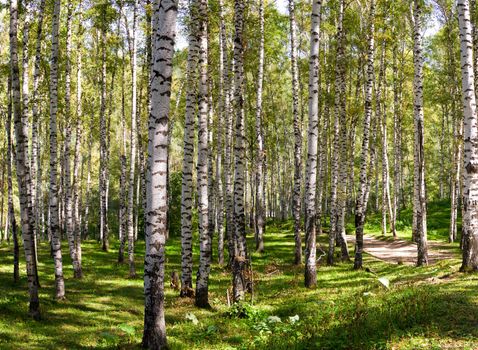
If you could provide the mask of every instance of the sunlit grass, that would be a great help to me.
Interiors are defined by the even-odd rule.
[[[227,291],[232,281],[227,268],[212,264],[210,294],[211,310],[201,310],[194,307],[192,300],[179,298],[176,291],[169,288],[169,276],[172,271],[180,271],[180,240],[174,236],[168,241],[166,278],[166,318],[169,344],[174,349],[418,349],[463,348],[474,349],[478,347],[478,318],[477,276],[458,274],[459,260],[443,261],[433,266],[420,268],[385,263],[366,255],[364,265],[372,272],[352,270],[352,263],[339,263],[334,266],[318,266],[318,289],[310,290],[303,287],[303,266],[293,266],[294,244],[291,222],[269,225],[265,236],[266,252],[262,255],[252,252],[255,286],[254,295],[247,297],[247,318],[236,318],[227,306]],[[0,247],[0,349],[79,349],[83,348],[124,349],[140,348],[143,319],[143,284],[141,280],[144,244],[139,241],[136,248],[137,279],[128,279],[128,264],[117,264],[116,241],[108,253],[102,252],[99,243],[87,240],[83,245],[83,265],[85,278],[75,281],[65,242],[63,246],[66,300],[58,301],[54,299],[53,265],[47,243],[42,243],[39,248],[42,321],[36,322],[27,317],[27,286],[23,261],[20,268],[22,279],[18,286],[12,283],[12,247],[5,244]],[[389,278],[391,287],[389,291],[378,281],[378,277]],[[192,312],[200,322],[194,324],[184,316]],[[278,316],[282,323],[272,323],[266,319],[270,316]],[[326,236],[320,236],[319,243],[326,247]],[[293,323],[288,317],[299,315],[299,321]],[[249,249],[253,248],[253,238],[249,237]],[[195,270],[199,252],[195,251]],[[214,250],[214,263],[217,256]]]

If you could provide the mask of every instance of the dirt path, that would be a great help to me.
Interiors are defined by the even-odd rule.
[[[412,265],[416,264],[417,254],[417,244],[410,241],[406,241],[389,237],[377,237],[366,235],[364,235],[364,251],[369,254],[379,259],[392,263],[400,263]],[[457,258],[458,256],[453,247],[445,243],[439,242],[432,242],[428,242],[429,263],[433,264],[440,260],[447,259]],[[351,235],[347,235],[347,240],[351,248],[355,243],[355,236]]]

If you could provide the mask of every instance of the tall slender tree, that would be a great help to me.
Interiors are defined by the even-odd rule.
[[[63,158],[65,202],[66,226],[66,231],[69,249],[73,267],[75,278],[82,278],[82,271],[77,254],[77,246],[75,240],[73,209],[73,193],[71,177],[71,160],[70,162],[71,135],[71,62],[70,58],[71,52],[72,23],[73,5],[71,1],[67,1],[67,8],[66,35],[65,66],[65,108],[64,108],[66,128],[65,136],[65,144],[64,148],[65,152]]]
[[[187,63],[186,104],[186,110],[184,136],[183,146],[182,177],[181,212],[181,288],[180,295],[184,297],[191,297],[195,294],[192,288],[192,271],[193,267],[192,252],[192,217],[193,195],[193,168],[194,146],[194,136],[196,105],[197,69],[199,54],[199,50],[197,36],[198,24],[198,2],[195,0],[190,2],[189,11],[189,17],[190,15],[188,40],[189,42]]]
[[[244,47],[243,41],[244,11],[245,5],[242,0],[235,0],[234,7],[234,24],[235,28],[234,43],[234,104],[235,126],[234,163],[234,232],[235,252],[234,259],[232,263],[233,285],[233,299],[235,303],[244,299],[244,295],[247,289],[247,279],[245,274],[248,264],[248,258],[245,231],[244,188],[244,171],[245,167],[244,162],[245,148],[244,125],[245,121],[244,108],[244,68],[243,61]]]
[[[57,136],[58,91],[58,65],[60,9],[61,4],[59,0],[55,0],[53,9],[52,28],[52,46],[50,68],[50,180],[49,199],[50,203],[49,210],[49,229],[51,233],[51,245],[55,268],[56,296],[58,299],[64,298],[65,293],[63,273],[61,246],[59,227],[58,187],[58,179],[57,166],[58,156],[57,151],[58,147]]]
[[[262,199],[264,195],[264,178],[263,174],[264,170],[264,156],[265,152],[264,147],[264,139],[262,123],[262,96],[264,67],[264,4],[263,0],[259,0],[259,15],[260,37],[259,56],[257,82],[257,94],[255,120],[256,138],[257,145],[256,166],[255,173],[256,177],[255,210],[255,233],[256,251],[260,253],[264,252],[264,240],[263,236],[264,232],[265,224],[263,201]]]
[[[293,116],[294,138],[294,177],[293,200],[294,235],[295,239],[295,264],[301,264],[302,260],[301,221],[301,184],[302,178],[301,174],[302,170],[302,140],[301,119],[299,113],[299,80],[297,58],[296,20],[295,19],[295,0],[289,0],[289,17],[290,31],[291,53],[292,90],[293,104]]]
[[[228,61],[227,50],[226,31],[224,19],[224,8],[223,1],[219,0],[219,16],[220,20],[219,27],[219,98],[219,114],[217,130],[217,149],[216,172],[217,200],[216,217],[217,215],[216,223],[218,234],[218,262],[220,265],[224,264],[224,195],[223,180],[224,166],[222,161],[223,155],[225,121],[229,112],[228,78]]]
[[[211,238],[208,227],[209,223],[209,214],[208,187],[208,110],[208,74],[208,44],[207,25],[208,11],[207,0],[198,0],[198,19],[199,19],[197,36],[199,49],[199,56],[198,67],[199,71],[198,108],[198,152],[197,175],[198,199],[198,219],[200,247],[200,257],[196,283],[196,295],[195,304],[199,307],[208,307],[208,283],[210,270],[211,256]]]
[[[153,0],[152,64],[151,71],[151,108],[149,120],[148,155],[147,180],[147,219],[145,236],[146,240],[144,279],[145,311],[143,340],[142,346],[149,349],[166,349],[167,345],[164,312],[164,282],[165,244],[167,233],[167,174],[169,119],[171,85],[172,77],[172,58],[174,50],[176,20],[177,14],[177,2],[169,0]]]
[[[365,97],[362,146],[360,158],[359,184],[357,193],[358,193],[356,202],[355,215],[356,243],[355,249],[354,268],[358,269],[362,268],[363,260],[363,235],[367,204],[367,188],[368,184],[367,173],[369,162],[370,124],[372,113],[372,97],[374,81],[374,61],[375,47],[374,43],[375,21],[375,2],[372,0],[370,3],[369,16],[369,24],[367,44],[367,71],[365,91]]]
[[[30,193],[31,189],[30,167],[28,161],[28,120],[22,113],[19,66],[18,59],[18,4],[17,0],[10,0],[10,29],[9,33],[10,41],[10,64],[12,84],[12,103],[15,129],[16,147],[16,152],[15,156],[16,162],[17,180],[19,191],[21,224],[27,272],[29,292],[29,313],[35,319],[40,319],[40,314],[38,290],[37,268],[33,226],[34,222],[32,214],[32,205]]]
[[[133,19],[132,44],[131,57],[132,55],[131,72],[132,76],[131,109],[130,159],[129,182],[127,214],[128,253],[129,269],[129,277],[135,277],[136,273],[134,259],[134,192],[136,156],[137,151],[136,146],[137,136],[137,132],[136,128],[137,124],[136,118],[137,118],[137,44],[137,22],[138,0],[135,0],[133,7]]]
[[[414,79],[413,83],[414,99],[414,189],[413,212],[413,235],[418,244],[418,251],[417,266],[428,265],[426,211],[425,165],[424,154],[424,121],[423,98],[423,54],[422,43],[423,39],[422,26],[423,15],[422,14],[422,0],[414,0],[413,20],[414,64]]]
[[[478,219],[476,215],[478,208],[478,203],[477,199],[478,193],[478,133],[476,107],[475,85],[473,67],[473,49],[472,28],[470,17],[470,10],[468,0],[458,0],[457,5],[460,33],[460,41],[462,81],[462,90],[464,117],[464,167],[465,171],[464,176],[464,187],[463,191],[464,203],[463,232],[463,257],[461,271],[478,270]]]
[[[318,136],[319,132],[318,128],[319,112],[318,108],[319,104],[319,56],[320,34],[320,22],[321,0],[314,0],[312,5],[311,22],[310,52],[309,63],[309,113],[308,136],[308,147],[306,171],[305,224],[306,235],[305,264],[305,287],[315,287],[317,283],[316,266],[316,222],[321,219],[317,217],[316,203],[317,176]]]

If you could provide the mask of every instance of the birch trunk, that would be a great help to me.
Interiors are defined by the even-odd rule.
[[[265,222],[262,198],[264,194],[264,138],[262,124],[262,94],[264,70],[264,0],[259,0],[259,16],[260,38],[259,57],[257,81],[257,95],[255,119],[256,138],[257,146],[256,167],[255,171],[256,177],[256,191],[255,195],[256,199],[255,206],[255,235],[256,251],[260,253],[264,253],[264,238],[263,238]],[[293,0],[289,0],[290,4]]]
[[[347,171],[347,146],[346,115],[346,83],[344,45],[345,38],[343,26],[344,8],[344,1],[341,0],[339,4],[339,16],[337,26],[337,54],[336,65],[335,88],[334,137],[334,146],[332,170],[331,218],[331,228],[329,238],[329,244],[328,263],[332,265],[335,240],[336,237],[341,248],[341,260],[349,260],[348,248],[345,233],[345,214]]]
[[[175,32],[177,12],[177,2],[169,0],[153,0],[153,47],[151,81],[151,108],[149,120],[147,183],[147,219],[145,236],[146,240],[144,279],[145,310],[143,339],[142,346],[149,349],[167,349],[165,318],[164,313],[164,294],[165,246],[167,226],[167,192],[168,130],[172,73],[172,58],[174,50]]]
[[[18,5],[17,0],[11,0],[10,3],[10,64],[12,84],[12,91],[13,111],[16,141],[16,165],[20,204],[20,209],[22,232],[26,262],[29,292],[29,312],[32,317],[37,320],[40,318],[37,271],[33,225],[34,221],[32,214],[32,209],[30,193],[31,188],[30,167],[28,163],[28,138],[27,129],[28,121],[26,117],[22,115],[22,109],[20,91],[20,79],[18,57]]]
[[[399,214],[400,183],[400,138],[399,131],[400,117],[401,110],[398,89],[398,79],[397,56],[398,43],[394,43],[392,52],[393,58],[392,64],[393,86],[393,150],[394,154],[393,161],[393,181],[392,214],[393,227],[396,227],[396,221]]]
[[[413,23],[414,53],[414,82],[413,86],[414,96],[414,135],[414,190],[413,213],[414,222],[413,229],[413,234],[418,244],[417,266],[428,265],[428,259],[427,247],[426,204],[425,171],[424,148],[424,122],[423,99],[423,65],[422,34],[422,5],[420,0],[414,0]]]
[[[80,268],[81,269],[82,260],[80,210],[80,188],[82,184],[83,173],[81,170],[81,177],[79,174],[80,163],[82,163],[81,149],[82,133],[82,53],[82,41],[83,35],[82,18],[82,4],[80,0],[78,18],[78,26],[77,33],[78,37],[77,50],[77,81],[76,102],[77,106],[76,115],[76,131],[74,151],[73,180],[73,231],[77,261]]]
[[[45,0],[41,0],[38,12],[38,23],[36,40],[33,79],[33,87],[31,99],[32,105],[32,144],[31,149],[32,149],[30,162],[31,166],[32,188],[32,202],[35,219],[35,223],[37,234],[43,227],[39,225],[41,216],[40,206],[41,188],[41,171],[39,162],[40,158],[38,139],[39,113],[39,107],[38,90],[40,77],[41,45],[43,26],[43,21],[45,6]]]
[[[464,119],[464,179],[463,202],[464,207],[463,228],[463,257],[461,271],[472,271],[478,269],[478,219],[476,215],[478,208],[478,133],[476,109],[476,101],[474,81],[473,62],[473,40],[471,34],[471,27],[469,3],[467,0],[458,0],[457,5],[460,33],[460,41],[462,80]]]
[[[224,138],[223,136],[225,123],[224,122],[229,111],[229,102],[227,86],[228,78],[228,68],[226,33],[224,19],[224,11],[223,0],[219,0],[219,14],[220,18],[219,29],[219,100],[219,114],[217,132],[217,149],[216,172],[216,187],[217,195],[216,222],[218,234],[218,263],[223,266],[224,262],[224,193],[222,177],[224,172],[222,160],[224,152],[223,148],[224,144]]]
[[[226,235],[228,242],[228,251],[229,255],[228,260],[228,265],[232,266],[236,250],[234,235],[235,235],[234,210],[233,195],[233,157],[232,159],[234,136],[233,131],[234,111],[233,107],[235,91],[234,80],[233,82],[234,76],[229,79],[229,75],[226,71],[227,79],[227,83],[230,87],[225,101],[228,105],[226,119],[226,139],[225,162],[225,178],[226,200]],[[235,56],[233,55],[231,62],[231,70],[234,75],[235,72]]]
[[[196,292],[195,305],[199,307],[209,307],[208,296],[208,283],[210,270],[211,256],[211,238],[209,232],[209,215],[208,188],[208,108],[208,46],[207,33],[208,9],[207,0],[198,0],[198,30],[197,35],[199,50],[199,57],[198,66],[199,72],[198,115],[198,152],[197,175],[198,207],[198,226],[200,245],[200,250],[199,265],[196,283]]]
[[[243,41],[244,11],[245,3],[241,0],[235,0],[234,25],[235,25],[234,48],[234,104],[235,126],[234,161],[235,166],[234,175],[234,241],[237,248],[236,249],[232,265],[233,281],[233,298],[234,302],[238,302],[244,299],[244,294],[248,288],[246,275],[246,269],[248,266],[248,259],[245,232],[244,189],[244,173],[245,167],[244,162],[245,148],[244,125],[245,121],[244,108],[244,75],[243,58],[244,50]]]
[[[52,256],[54,261],[55,269],[56,297],[60,299],[64,298],[65,294],[63,272],[60,234],[59,229],[58,185],[57,164],[58,160],[57,151],[58,147],[57,136],[57,122],[58,100],[58,66],[59,36],[60,8],[60,0],[55,0],[54,5],[54,9],[52,21],[52,45],[50,69],[50,180],[49,199],[50,203],[49,208],[49,218],[50,224]]]
[[[7,180],[8,202],[8,211],[7,222],[5,227],[5,231],[7,234],[10,227],[11,231],[13,243],[13,263],[14,271],[13,275],[14,283],[18,283],[20,279],[19,272],[19,249],[17,227],[14,208],[13,199],[12,167],[13,155],[12,130],[11,124],[12,116],[12,94],[11,92],[12,88],[11,75],[9,75],[8,82],[8,111],[5,126],[7,141],[7,154],[6,158],[7,166]]]
[[[295,0],[289,0],[289,17],[290,31],[291,53],[292,92],[293,102],[293,118],[294,140],[294,176],[293,199],[294,234],[295,240],[295,265],[301,264],[302,260],[302,251],[301,228],[300,216],[301,212],[301,179],[302,157],[301,153],[302,149],[302,145],[301,122],[299,114],[299,83],[297,59],[296,27],[295,14]]]
[[[308,143],[307,162],[306,166],[305,225],[306,236],[305,239],[305,286],[311,288],[317,286],[316,259],[316,233],[317,211],[316,192],[318,144],[319,96],[319,62],[320,22],[321,0],[314,0],[312,5],[311,22],[310,54],[309,61],[309,102]]]
[[[120,195],[119,224],[119,238],[120,244],[118,252],[118,262],[120,263],[124,262],[124,248],[126,239],[127,225],[127,209],[126,211],[127,201],[126,197],[127,195],[127,178],[126,180],[127,162],[126,156],[127,148],[126,141],[127,137],[126,133],[125,100],[125,93],[124,89],[125,81],[125,54],[124,45],[122,45],[122,64],[121,87],[121,117],[122,139],[122,144],[120,160],[121,167],[120,180]],[[120,34],[120,20],[118,20],[118,37]],[[119,11],[122,13],[122,6]]]
[[[131,54],[132,56],[132,61],[131,65],[132,69],[132,85],[131,106],[130,149],[129,189],[128,190],[127,220],[128,248],[129,275],[133,279],[136,275],[134,259],[134,192],[135,176],[136,154],[137,153],[136,146],[137,131],[136,129],[137,123],[136,119],[137,115],[137,53],[137,37],[136,33],[137,29],[137,16],[138,0],[134,0],[133,17],[132,48]]]
[[[374,58],[375,52],[374,39],[375,27],[374,29],[375,15],[375,5],[374,0],[370,1],[369,20],[369,29],[367,43],[367,73],[365,89],[365,98],[364,113],[363,130],[362,147],[360,157],[359,186],[358,187],[355,214],[355,221],[356,239],[354,263],[354,269],[361,269],[363,266],[363,234],[366,215],[367,203],[367,191],[369,180],[367,177],[370,153],[369,149],[370,137],[370,125],[372,113],[372,97],[374,81]]]
[[[106,86],[107,82],[106,71],[106,29],[102,28],[101,33],[102,61],[101,76],[101,91],[100,114],[100,166],[99,183],[100,205],[100,223],[99,238],[102,243],[102,247],[103,251],[108,251],[109,247],[109,244],[107,228],[107,165],[108,167],[107,158],[107,132],[106,109]]]
[[[197,38],[198,14],[198,5],[197,1],[192,1],[190,5],[190,14],[189,33],[188,38],[189,42],[187,63],[186,110],[183,147],[182,178],[181,211],[181,289],[180,295],[184,297],[191,297],[195,294],[192,288],[192,271],[193,267],[192,252],[192,217],[193,195],[193,171],[194,143],[195,139],[194,134],[197,97],[196,98],[197,78],[197,70],[199,50]]]
[[[66,128],[64,163],[64,169],[65,175],[64,179],[65,201],[66,227],[66,231],[69,249],[73,267],[75,278],[82,278],[82,271],[77,254],[77,246],[75,240],[72,196],[73,192],[71,181],[71,163],[70,159],[71,133],[71,65],[70,57],[71,53],[71,29],[72,5],[71,1],[68,1],[67,6],[66,39],[65,64],[65,109],[64,109]]]

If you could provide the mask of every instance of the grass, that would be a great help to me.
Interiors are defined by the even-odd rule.
[[[255,285],[254,297],[238,307],[227,308],[226,292],[231,282],[230,271],[213,263],[210,284],[210,300],[213,310],[201,310],[194,307],[192,300],[179,298],[177,292],[168,287],[166,291],[166,318],[169,343],[172,349],[473,349],[478,348],[478,297],[476,292],[477,276],[458,273],[459,259],[441,261],[437,265],[420,268],[383,262],[366,255],[364,265],[370,270],[353,271],[351,263],[339,263],[334,266],[320,266],[318,270],[318,289],[310,290],[303,287],[303,267],[292,266],[294,242],[290,222],[273,224],[268,227],[266,237],[266,254],[252,254]],[[43,319],[37,323],[27,316],[27,286],[23,262],[20,268],[22,279],[18,286],[12,283],[12,247],[5,244],[0,247],[0,349],[137,349],[141,341],[143,316],[142,278],[128,279],[128,265],[116,263],[117,247],[114,241],[109,253],[102,252],[96,241],[85,241],[83,245],[83,266],[85,278],[75,281],[65,242],[63,246],[65,279],[67,300],[55,301],[54,294],[53,266],[46,243],[41,244],[39,251],[40,296]],[[176,236],[168,240],[167,257],[167,287],[171,271],[180,271],[180,241]],[[136,249],[136,262],[140,273],[143,259],[144,244],[138,241]],[[379,276],[390,280],[389,290],[379,282]],[[327,237],[321,236],[319,241],[325,247]],[[251,238],[248,247],[254,247]]]

